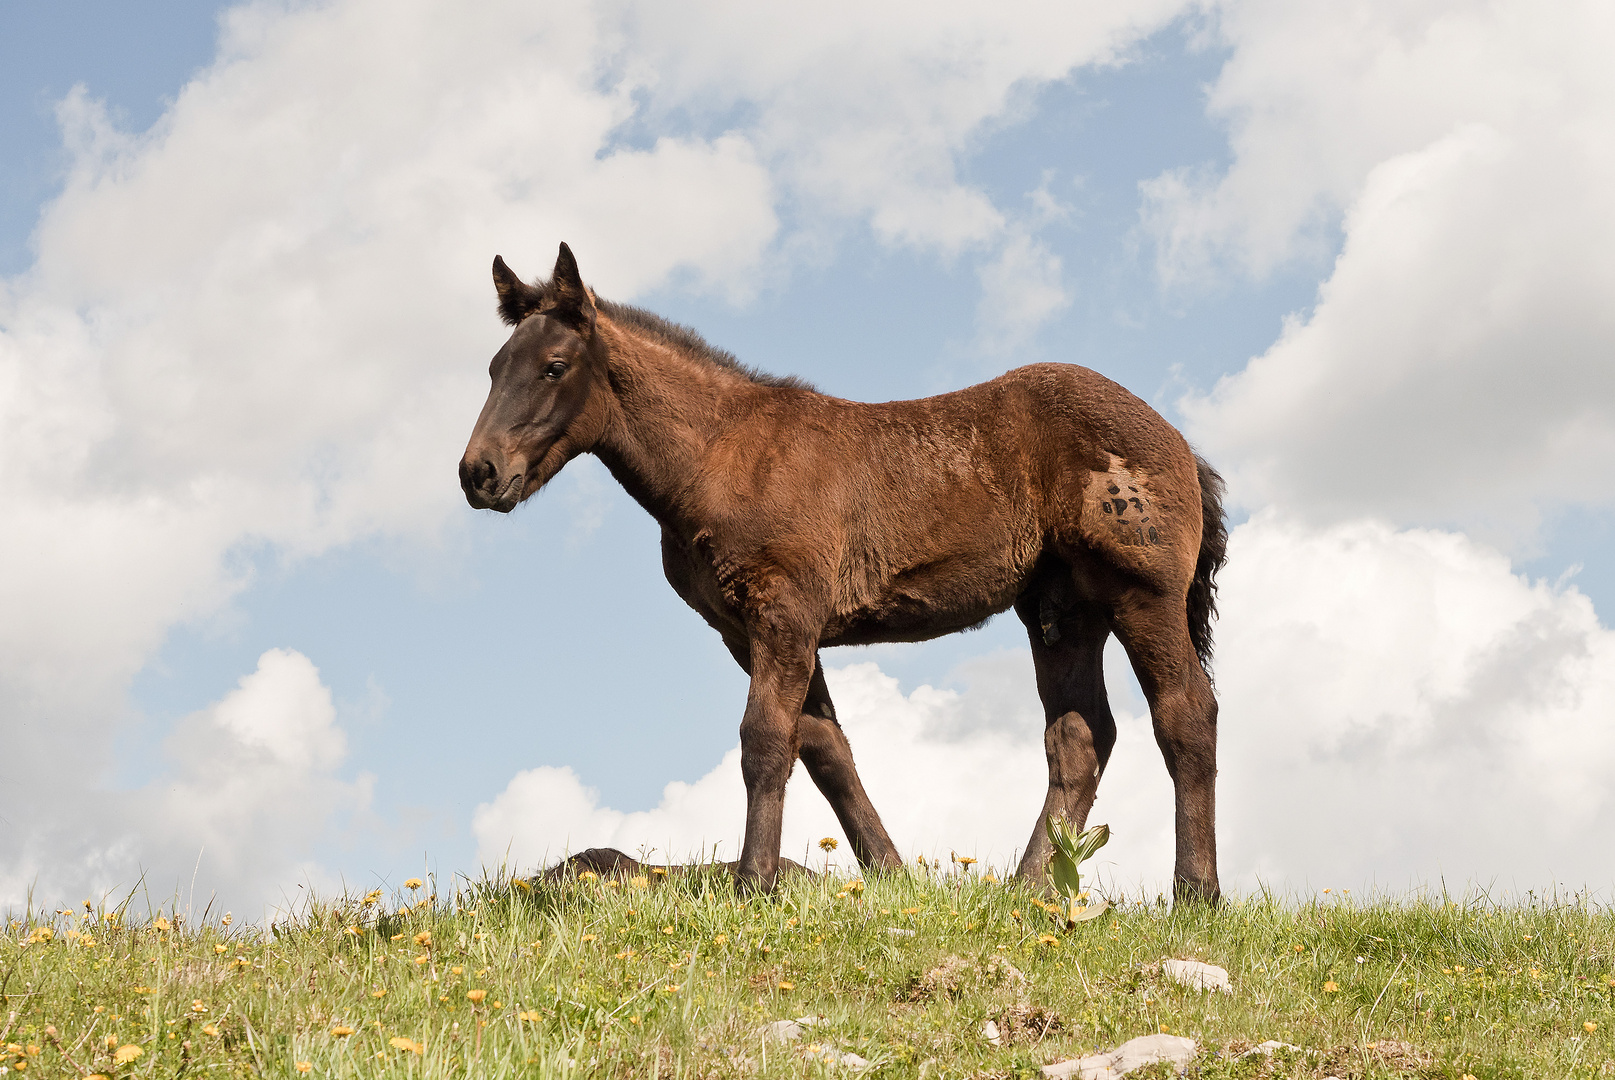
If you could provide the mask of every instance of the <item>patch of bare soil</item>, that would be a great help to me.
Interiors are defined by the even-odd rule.
[[[1018,1003],[990,1017],[996,1024],[1001,1037],[1005,1044],[1020,1042],[1035,1043],[1064,1031],[1064,1022],[1057,1013],[1042,1006],[1023,1003]]]
[[[1006,960],[995,956],[979,960],[950,955],[935,967],[912,981],[899,996],[904,1000],[918,1002],[943,998],[956,998],[967,992],[995,990],[1007,990],[1018,1000],[1028,983],[1024,974]]]

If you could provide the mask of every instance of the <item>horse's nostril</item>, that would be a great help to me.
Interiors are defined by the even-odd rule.
[[[491,461],[485,458],[481,459],[464,458],[459,466],[459,476],[462,487],[468,494],[479,491],[492,486],[497,477],[497,471]]]

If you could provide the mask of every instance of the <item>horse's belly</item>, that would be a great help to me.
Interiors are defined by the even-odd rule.
[[[951,561],[914,568],[899,574],[829,623],[821,640],[827,646],[924,640],[975,627],[1008,608],[1022,589],[1025,575],[1018,567],[961,565]]]

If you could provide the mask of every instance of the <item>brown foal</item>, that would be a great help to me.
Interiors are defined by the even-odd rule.
[[[1122,387],[1081,366],[1042,364],[1019,368],[981,385],[927,399],[871,404],[832,398],[798,381],[755,373],[689,331],[642,310],[601,300],[584,286],[571,251],[563,243],[550,281],[526,285],[497,257],[492,270],[502,317],[516,328],[490,364],[492,386],[458,471],[469,504],[508,513],[580,453],[594,453],[661,526],[664,570],[675,591],[719,633],[751,681],[740,732],[748,814],[737,873],[743,885],[771,890],[778,866],[785,785],[798,757],[833,808],[861,865],[894,868],[900,859],[864,789],[827,690],[818,650],[826,646],[922,640],[971,627],[1012,606],[1027,628],[1046,725],[1049,791],[1017,872],[1041,881],[1049,851],[1042,816],[1061,815],[1082,826],[1117,734],[1103,682],[1102,649],[1109,634],[1117,634],[1139,679],[1176,794],[1175,897],[1216,901],[1219,896],[1214,827],[1217,705],[1207,672],[1217,573],[1226,549],[1219,477],[1157,413]]]

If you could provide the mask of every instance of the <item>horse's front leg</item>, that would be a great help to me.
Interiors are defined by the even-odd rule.
[[[741,887],[771,892],[775,883],[780,853],[783,807],[786,785],[800,749],[799,721],[815,667],[816,643],[808,634],[774,633],[753,636],[750,645],[750,686],[745,714],[740,728],[742,772],[748,798],[744,842],[736,873]]]

